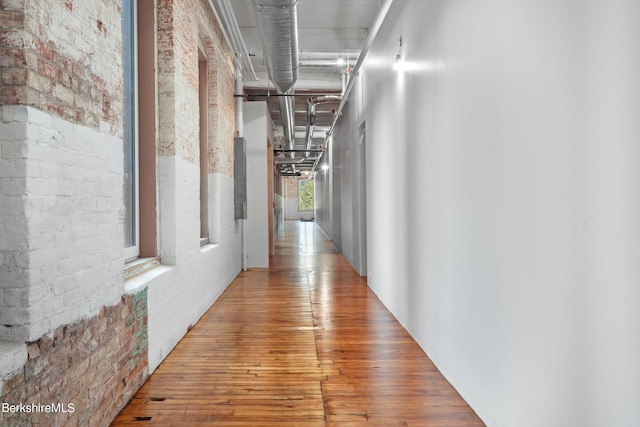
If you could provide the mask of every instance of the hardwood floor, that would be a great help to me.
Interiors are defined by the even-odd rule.
[[[242,273],[170,354],[114,421],[112,426],[386,426],[484,426],[482,422],[439,372],[418,346],[385,308],[341,255],[335,254],[331,244],[313,222],[286,222],[284,235],[276,241],[276,253],[268,270],[252,270]]]

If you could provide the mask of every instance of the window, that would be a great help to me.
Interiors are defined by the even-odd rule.
[[[298,181],[299,187],[299,210],[303,211],[314,210],[314,184],[313,180],[302,179]]]
[[[156,29],[154,2],[138,2],[134,0],[122,0],[123,46],[123,82],[124,94],[123,103],[124,191],[125,212],[124,223],[124,249],[125,261],[130,261],[140,258],[152,258],[157,256],[156,171],[156,155],[157,89],[155,39]],[[145,76],[143,80],[138,79],[139,74]]]
[[[123,124],[124,166],[124,196],[125,208],[124,233],[125,261],[137,258],[140,252],[139,243],[139,209],[138,162],[137,89],[137,48],[136,1],[122,0],[123,56],[124,111]]]
[[[207,61],[205,56],[200,50],[199,55],[199,112],[200,120],[199,124],[200,130],[200,190],[200,239],[201,245],[209,243],[208,208],[208,199],[209,193],[208,189],[209,167],[208,144],[208,92]]]

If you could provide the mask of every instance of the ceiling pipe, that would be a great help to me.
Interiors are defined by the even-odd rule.
[[[275,157],[274,159],[274,163],[278,165],[297,165],[301,164],[305,162],[305,158],[285,158]]]
[[[258,30],[263,47],[265,63],[270,79],[280,94],[287,95],[293,93],[293,87],[297,79],[298,65],[298,41],[297,10],[298,0],[252,0]],[[295,138],[295,119],[293,97],[284,96],[279,98],[284,135],[289,149],[293,149]]]
[[[271,81],[280,92],[286,93],[292,89],[297,78],[298,56],[297,0],[252,0],[258,30],[263,47],[265,64]]]
[[[306,60],[302,59],[299,64],[299,68],[342,68],[346,66],[352,67],[356,64],[356,60],[351,60],[347,62],[340,63],[335,60],[315,59],[310,59]]]
[[[310,150],[314,132],[315,131],[316,117],[316,104],[312,102],[312,98],[308,98],[308,103],[307,120],[305,142],[306,140],[306,150]],[[306,151],[304,155],[305,158],[309,157],[311,151]]]
[[[364,60],[376,37],[394,1],[395,0],[386,0],[382,6],[372,28],[370,29],[368,38],[366,43],[359,55],[356,64],[351,73],[352,74],[357,76]],[[353,78],[348,78],[348,80],[342,100],[339,106],[334,120],[327,134],[322,149],[326,150],[328,143],[346,102],[355,81]],[[316,161],[312,168],[312,172],[314,172],[322,158],[322,153]]]
[[[351,73],[351,69],[343,69],[341,73],[341,80],[342,84],[341,95],[343,98],[345,95],[348,82]]]
[[[239,61],[242,72],[242,78],[246,81],[254,81],[258,80],[255,71],[251,62],[249,53],[243,38],[232,8],[228,0],[209,0],[210,7],[221,26],[223,34],[227,43],[231,48]]]
[[[288,150],[294,150],[295,132],[295,122],[294,97],[279,97],[278,99],[280,108],[283,126],[283,131]],[[291,153],[290,156],[294,157],[295,153]]]
[[[346,60],[352,60],[356,61],[358,59],[359,53],[354,51],[350,52],[341,51],[331,52],[305,51],[299,51],[299,58],[302,60],[311,59],[338,60],[338,58],[342,58]]]
[[[306,140],[306,145],[305,158],[309,158],[313,135],[315,130],[316,118],[316,106],[320,104],[332,102],[338,102],[342,100],[342,95],[326,95],[324,96],[319,96],[309,97],[308,100],[307,120],[305,142]]]

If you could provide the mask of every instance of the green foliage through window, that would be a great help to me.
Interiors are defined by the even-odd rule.
[[[299,180],[299,210],[314,210],[314,184],[313,180]]]

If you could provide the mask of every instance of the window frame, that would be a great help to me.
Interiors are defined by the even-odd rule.
[[[130,144],[131,152],[131,158],[124,158],[125,163],[134,162],[131,168],[132,172],[133,214],[131,218],[125,213],[124,227],[126,237],[126,227],[132,226],[132,235],[133,241],[131,246],[126,246],[128,242],[124,242],[124,253],[125,263],[139,258],[140,252],[140,211],[139,139],[139,101],[138,46],[138,19],[137,0],[122,0],[123,26],[123,86],[126,90],[130,77],[132,86],[130,90],[131,96],[131,106],[124,105],[123,112],[123,144]],[[129,76],[125,76],[125,62],[130,55],[132,62]],[[130,135],[125,135],[125,128],[124,124],[126,120],[130,121],[132,128]],[[131,31],[127,45],[125,57],[125,31]],[[129,17],[131,23],[125,21],[125,17]],[[125,210],[127,208],[125,199]],[[131,137],[131,142],[127,139]]]
[[[307,182],[311,182],[314,187],[315,192],[315,185],[314,180],[310,178],[308,179],[298,179],[298,212],[309,212],[314,211],[315,207],[315,198],[313,192],[311,198],[311,207],[306,209],[302,208],[302,190],[304,186],[305,188]]]
[[[199,143],[200,157],[199,161],[200,187],[200,246],[210,243],[211,238],[210,233],[209,218],[210,214],[209,209],[209,187],[208,183],[209,173],[209,113],[208,109],[209,99],[209,61],[206,52],[200,41],[198,51],[198,94],[199,116]]]

